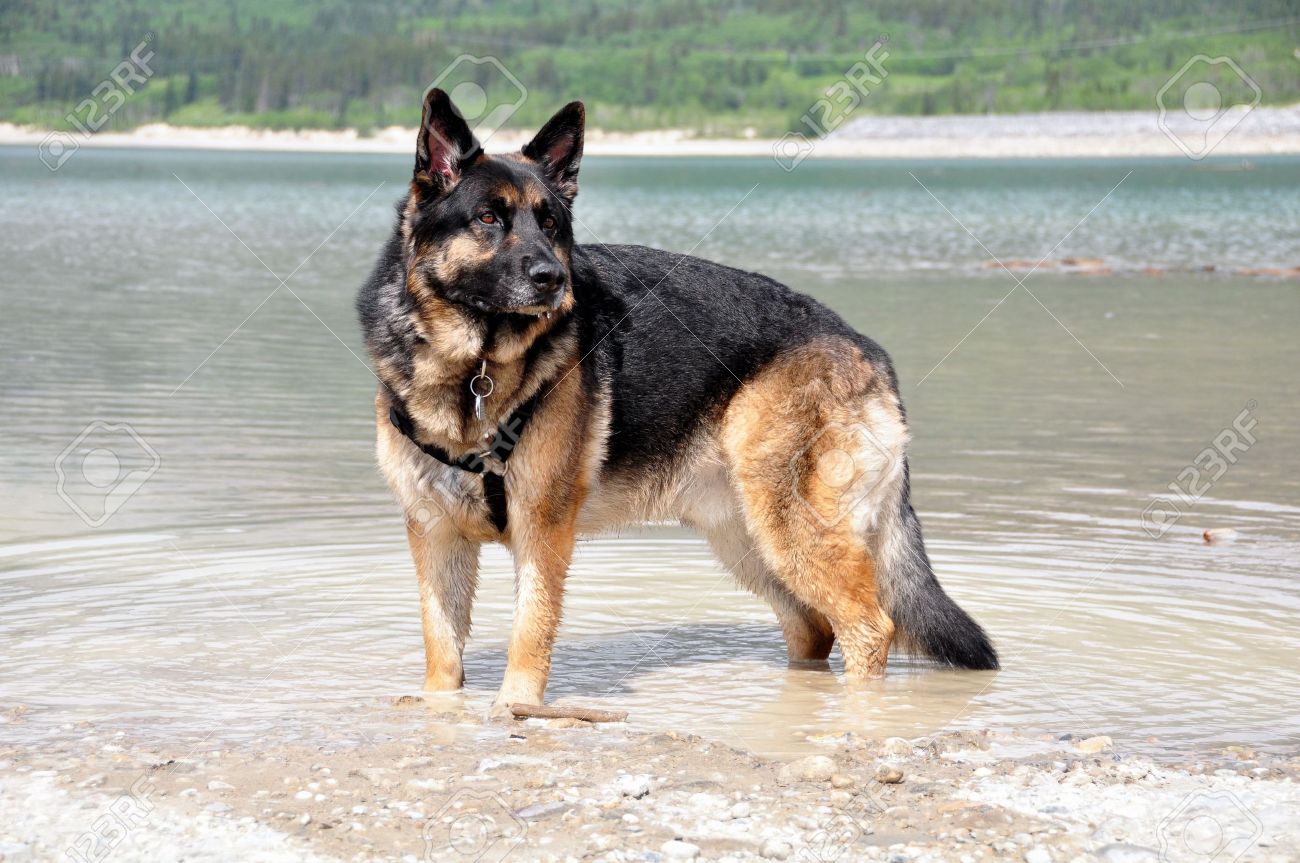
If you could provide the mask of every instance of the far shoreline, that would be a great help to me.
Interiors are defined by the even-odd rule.
[[[1166,131],[1156,112],[1061,112],[1036,114],[926,117],[860,117],[848,123],[824,139],[809,136],[708,138],[680,128],[626,133],[589,129],[584,151],[591,156],[660,157],[773,157],[786,168],[806,159],[1006,159],[1186,157],[1243,157],[1300,154],[1300,105],[1284,108],[1260,108],[1226,120],[1221,130],[1210,130],[1215,145],[1205,149],[1206,133],[1198,127]],[[150,124],[125,132],[104,132],[88,136],[0,122],[0,144],[48,149],[108,148],[405,155],[411,152],[416,129],[393,126],[363,137],[355,130],[263,130],[245,126],[191,127]],[[502,129],[484,141],[489,150],[513,150],[528,141],[529,131]]]

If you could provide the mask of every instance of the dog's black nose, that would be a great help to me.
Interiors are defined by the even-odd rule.
[[[546,292],[554,292],[563,287],[565,280],[564,270],[556,262],[538,261],[531,264],[528,268],[528,275],[531,281],[540,289]]]

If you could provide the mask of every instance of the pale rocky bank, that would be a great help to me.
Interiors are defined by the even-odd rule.
[[[470,713],[441,711],[414,697],[375,710],[374,732],[351,726],[352,717],[314,731],[311,743],[267,739],[218,749],[208,739],[167,745],[81,723],[36,746],[0,745],[0,860],[189,861],[501,861],[757,861],[1072,861],[1288,861],[1300,859],[1300,758],[1235,747],[1160,762],[1099,737],[1031,737],[988,732],[952,732],[914,739],[869,739],[850,732],[809,738],[819,753],[790,761],[773,760],[696,736],[636,731],[635,722],[593,726],[576,720],[486,721]]]
[[[588,129],[584,152],[593,156],[772,157],[787,170],[807,158],[957,159],[966,158],[1089,158],[1259,156],[1300,153],[1300,106],[1242,108],[1205,122],[1178,111],[1159,113],[1154,106],[1150,111],[1047,112],[1022,114],[907,117],[849,113],[828,135],[814,134],[811,130],[778,138],[763,137],[751,130],[739,137],[719,138],[676,129],[624,132]],[[179,127],[155,122],[126,132],[101,131],[87,137],[0,122],[0,144],[60,147],[105,147],[400,154],[411,154],[416,130],[393,125],[364,135],[355,130],[269,130],[246,127]],[[514,150],[530,139],[533,131],[507,128],[488,136],[479,131],[490,153]]]

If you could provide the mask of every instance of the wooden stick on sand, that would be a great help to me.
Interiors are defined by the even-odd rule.
[[[534,718],[554,719],[559,718],[571,718],[594,723],[625,722],[629,714],[625,711],[610,711],[590,708],[548,705],[530,705],[512,702],[510,709],[515,719]]]

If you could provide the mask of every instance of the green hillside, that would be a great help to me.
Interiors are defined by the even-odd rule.
[[[0,120],[60,128],[132,48],[148,36],[153,77],[114,112],[104,128],[121,129],[162,119],[175,124],[369,129],[418,122],[418,96],[458,55],[493,56],[528,93],[509,125],[536,124],[566,99],[584,98],[595,125],[608,129],[686,127],[708,134],[735,134],[748,127],[768,135],[799,127],[799,117],[881,37],[886,37],[888,78],[855,110],[864,113],[925,114],[1152,108],[1158,89],[1194,54],[1229,55],[1258,83],[1265,104],[1300,102],[1300,9],[1294,0],[1243,0],[1234,4],[1119,0],[896,0],[860,3],[825,0],[610,0],[433,0],[429,2],[308,0],[0,0]],[[515,85],[491,66],[478,67],[490,103],[518,101]],[[96,109],[82,104],[78,117]]]

